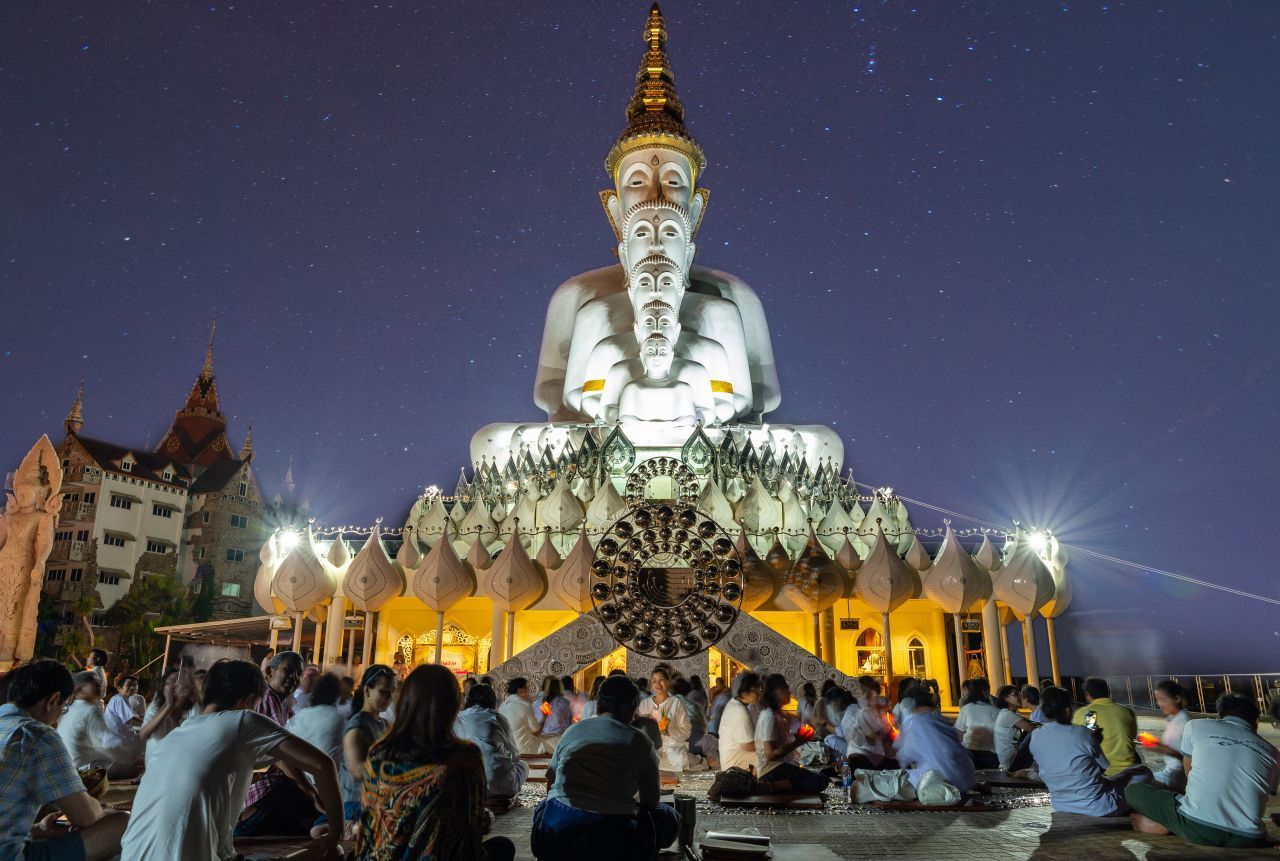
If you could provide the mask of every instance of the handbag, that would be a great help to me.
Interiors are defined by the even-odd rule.
[[[854,773],[853,792],[854,801],[859,804],[866,804],[877,801],[886,802],[911,801],[916,799],[916,792],[910,782],[907,771],[902,769],[875,770],[859,769]]]

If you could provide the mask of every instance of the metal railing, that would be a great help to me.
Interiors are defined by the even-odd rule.
[[[1228,692],[1242,693],[1251,696],[1265,715],[1272,702],[1280,699],[1280,673],[1259,674],[1147,675],[1101,675],[1110,686],[1113,700],[1136,709],[1158,711],[1155,696],[1156,684],[1165,679],[1172,679],[1178,682],[1186,692],[1188,710],[1213,714],[1217,698]],[[1077,702],[1083,702],[1083,678],[1062,679]]]

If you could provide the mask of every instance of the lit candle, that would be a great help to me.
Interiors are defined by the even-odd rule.
[[[797,738],[802,740],[807,741],[813,738],[815,734],[815,728],[806,723],[801,725],[797,730],[796,735]]]
[[[550,716],[552,712],[551,707],[549,703],[544,701],[541,706],[541,713],[545,716]]]
[[[1146,748],[1152,748],[1160,744],[1160,740],[1153,734],[1148,732],[1143,732],[1138,735],[1139,742]]]

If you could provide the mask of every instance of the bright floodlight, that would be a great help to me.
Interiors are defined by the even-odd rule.
[[[287,553],[298,546],[301,539],[299,533],[293,530],[289,530],[281,533],[278,541],[281,548]]]
[[[424,495],[428,497],[434,497],[442,494],[439,487],[435,485],[430,485],[425,488]]]
[[[1029,537],[1030,544],[1037,554],[1042,556],[1049,550],[1049,540],[1047,535],[1042,532],[1032,532]]]

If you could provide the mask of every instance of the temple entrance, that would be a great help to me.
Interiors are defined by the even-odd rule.
[[[440,663],[458,675],[478,674],[486,672],[489,667],[490,638],[477,639],[456,624],[448,623],[443,628]],[[435,662],[436,631],[430,630],[415,636],[410,633],[402,636],[397,643],[396,664],[405,668],[406,673],[418,665]]]
[[[860,633],[855,643],[855,657],[857,668],[860,674],[876,677],[883,684],[887,681],[885,677],[885,652],[882,634],[874,628],[868,628]]]

